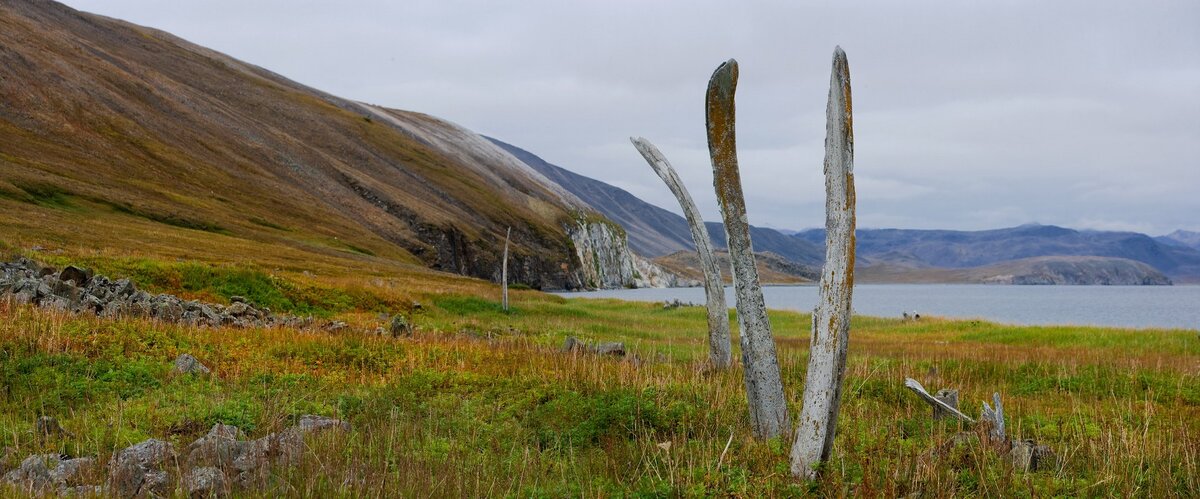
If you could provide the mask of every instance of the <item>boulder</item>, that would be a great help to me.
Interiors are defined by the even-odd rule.
[[[184,374],[193,374],[206,375],[211,373],[210,369],[202,364],[192,355],[185,353],[179,355],[174,362],[174,372]]]
[[[57,454],[39,454],[30,456],[23,460],[17,468],[5,474],[3,478],[4,481],[26,491],[39,491],[51,485],[52,481],[50,470],[58,466],[60,459]]]
[[[244,450],[246,442],[238,441],[244,436],[238,427],[217,423],[212,427],[208,433],[188,446],[186,464],[190,467],[216,466],[223,468],[232,467],[234,461]]]
[[[84,269],[70,264],[59,273],[59,279],[62,281],[73,281],[75,286],[82,287],[86,286],[94,275],[90,269]]]
[[[29,456],[15,469],[5,474],[2,480],[28,492],[42,493],[51,488],[57,488],[61,492],[67,489],[84,485],[84,481],[96,465],[95,459],[87,457],[71,459],[62,459],[58,454],[39,454]]]
[[[177,454],[169,442],[156,439],[150,439],[114,453],[109,465],[109,475],[106,487],[110,493],[119,497],[147,497],[155,495],[164,496],[170,493],[170,478],[165,469],[172,466]]]
[[[219,497],[227,497],[229,492],[227,482],[224,473],[218,468],[209,466],[191,469],[186,475],[183,480],[188,496],[195,499]]]

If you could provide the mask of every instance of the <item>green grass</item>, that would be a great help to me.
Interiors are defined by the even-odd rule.
[[[796,483],[787,472],[788,441],[757,441],[749,434],[741,371],[712,372],[704,369],[706,317],[700,306],[664,310],[656,304],[562,298],[528,291],[512,292],[513,309],[502,311],[495,287],[476,293],[439,293],[436,288],[411,296],[424,306],[412,307],[388,280],[335,286],[332,281],[275,276],[258,268],[132,259],[90,261],[111,276],[129,275],[164,291],[241,294],[261,299],[320,304],[353,327],[338,334],[286,330],[199,329],[137,320],[107,320],[63,315],[0,304],[0,447],[14,447],[13,459],[41,451],[107,457],[114,450],[152,436],[185,446],[217,422],[237,425],[254,438],[284,428],[305,413],[343,417],[355,426],[350,435],[314,442],[313,452],[296,467],[276,470],[275,483],[297,495],[727,496],[862,495],[869,496],[1090,495],[1187,496],[1200,492],[1200,382],[1200,341],[1195,332],[1061,327],[1014,327],[975,321],[854,319],[844,401],[833,457],[816,484]],[[951,442],[960,424],[931,421],[929,408],[901,386],[908,375],[930,388],[957,387],[965,412],[972,413],[995,392],[1002,393],[1011,434],[1049,445],[1064,459],[1059,467],[1022,474],[993,451]],[[807,353],[809,315],[771,311],[791,415],[797,415]],[[595,358],[557,352],[564,337],[624,342],[638,361]],[[377,310],[402,310],[418,330],[412,338],[379,337],[369,332],[387,321]],[[31,437],[31,422],[42,414],[57,416],[73,435],[42,443]],[[215,370],[211,378],[171,375],[170,361],[181,352],[191,353]],[[299,290],[336,296],[336,301],[306,300]]]

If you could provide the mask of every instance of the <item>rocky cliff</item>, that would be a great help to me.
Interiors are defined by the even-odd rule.
[[[626,231],[617,224],[598,216],[579,215],[574,222],[567,230],[580,263],[579,275],[584,287],[591,288],[620,288],[665,287],[675,286],[679,284],[678,278],[655,264],[639,257],[629,250]]]

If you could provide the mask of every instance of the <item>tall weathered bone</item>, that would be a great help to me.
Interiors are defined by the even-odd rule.
[[[714,70],[706,94],[706,120],[709,149],[714,173],[714,185],[724,223],[734,282],[746,392],[753,431],[758,438],[769,438],[787,434],[790,426],[775,347],[755,264],[736,154],[735,113],[734,99],[738,74],[737,62],[731,59]]]
[[[714,256],[710,237],[704,222],[690,194],[672,166],[658,148],[644,138],[630,138],[630,140],[652,168],[676,197],[685,215],[694,241],[704,279],[709,330],[709,359],[712,366],[718,369],[726,369],[732,364],[731,339],[728,317],[728,311],[719,267]]]
[[[826,256],[820,283],[818,304],[814,311],[810,352],[800,416],[791,455],[791,471],[795,476],[813,478],[819,463],[829,458],[836,431],[849,337],[855,249],[855,198],[853,168],[853,134],[851,89],[849,71],[845,53],[838,46],[834,53],[827,110],[827,130],[824,170],[826,181]]]
[[[508,265],[509,245],[511,233],[511,226],[506,231],[506,235],[502,261],[502,304],[503,310],[507,312],[509,308],[508,291]]]

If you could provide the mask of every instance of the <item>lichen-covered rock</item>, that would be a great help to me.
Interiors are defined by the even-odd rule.
[[[243,436],[240,429],[234,426],[216,423],[207,434],[189,445],[186,451],[186,464],[190,467],[216,466],[223,468],[232,467],[234,460],[243,453],[248,443],[239,441]]]
[[[57,454],[40,454],[30,456],[22,461],[19,467],[6,473],[3,478],[4,481],[26,491],[39,491],[52,484],[51,469],[58,466],[60,459]]]
[[[110,461],[107,488],[109,492],[118,497],[148,497],[154,495],[166,495],[170,490],[170,478],[165,470],[173,465],[176,455],[174,448],[169,442],[156,439],[150,439],[116,452]]]
[[[5,474],[2,480],[22,490],[32,493],[44,493],[51,489],[57,489],[60,494],[71,488],[84,485],[84,480],[96,465],[95,459],[87,457],[68,459],[62,459],[58,454],[37,454],[28,457],[22,461],[19,467]]]
[[[195,468],[189,471],[183,480],[188,496],[195,499],[221,497],[227,497],[229,492],[227,480],[223,472],[217,467],[205,467]]]
[[[179,355],[174,362],[174,372],[184,374],[189,374],[206,375],[212,373],[209,368],[201,363],[192,355],[185,353]]]

